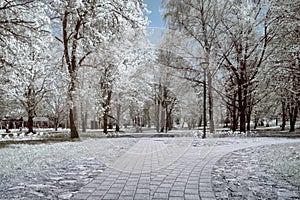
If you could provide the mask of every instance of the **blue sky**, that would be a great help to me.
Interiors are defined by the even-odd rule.
[[[144,4],[145,2],[147,5],[148,10],[151,10],[151,13],[147,15],[151,22],[150,21],[149,27],[154,27],[163,28],[164,26],[164,22],[163,22],[161,14],[160,15],[161,0],[144,0]]]
[[[151,34],[149,37],[149,38],[152,43],[156,43],[159,39],[163,30],[165,27],[165,25],[163,21],[162,16],[160,12],[161,2],[161,0],[144,0],[144,3],[147,4],[147,9],[151,11],[151,13],[149,14],[147,14],[147,16],[151,22],[149,23],[148,27],[148,31],[152,33]]]

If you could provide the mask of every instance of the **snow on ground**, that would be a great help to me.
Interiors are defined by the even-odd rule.
[[[0,143],[0,199],[69,199],[73,194],[112,164],[116,159],[125,152],[139,140],[132,138],[101,138],[87,138],[80,141],[49,142],[39,143],[33,141],[29,143],[15,144]],[[275,199],[279,198],[286,199],[293,199],[300,197],[300,142],[267,146],[262,146],[240,150],[227,155],[219,161],[214,170],[213,175],[213,182],[215,191],[218,199],[227,198],[234,198],[239,199],[246,197],[257,199],[264,199],[268,198]],[[192,140],[199,133],[195,132],[184,137],[162,138],[166,144],[172,145],[174,142],[178,145],[189,146],[208,145],[232,145],[240,143],[251,143],[264,138],[248,138],[244,136],[225,138],[221,139],[211,138],[204,140],[198,139]]]
[[[272,145],[261,146],[253,148],[249,148],[236,151],[227,155],[220,160],[214,168],[212,179],[213,186],[217,199],[280,199],[291,200],[300,198],[300,142],[296,143],[292,143]]]
[[[94,177],[105,170],[106,166],[111,164],[118,157],[133,145],[138,140],[127,138],[125,139],[85,139],[81,141],[69,142],[58,142],[34,144],[20,144],[0,145],[0,156],[1,160],[0,167],[0,199],[58,199],[67,199],[78,189],[89,182]]]

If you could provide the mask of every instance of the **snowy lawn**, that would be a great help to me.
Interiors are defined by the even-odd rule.
[[[58,199],[67,199],[78,189],[100,173],[118,157],[122,154],[138,140],[126,138],[126,139],[117,138],[115,139],[84,139],[81,141],[32,144],[14,144],[6,145],[0,144],[0,156],[1,160],[0,167],[0,199]]]
[[[272,147],[263,152],[259,162],[263,164],[264,165],[270,166],[273,171],[273,173],[280,177],[281,177],[286,180],[293,185],[299,188],[299,195],[300,193],[300,143],[290,143],[292,144],[276,145],[272,145]]]
[[[252,199],[300,199],[300,142],[297,143],[293,143],[270,145],[256,147],[239,150],[227,155],[220,160],[214,168],[213,173],[213,186],[217,199],[245,199],[243,198]]]

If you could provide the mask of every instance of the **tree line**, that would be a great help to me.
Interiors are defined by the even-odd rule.
[[[281,116],[283,130],[286,120],[290,119],[290,131],[294,131],[300,106],[299,97],[300,72],[299,59],[299,1],[273,1],[219,0],[215,1],[203,0],[163,0],[162,4],[164,19],[167,27],[162,36],[159,46],[154,46],[149,42],[146,30],[148,22],[145,15],[148,11],[142,0],[109,0],[79,0],[75,1],[47,0],[43,1],[31,0],[21,1],[5,0],[0,2],[0,43],[1,47],[0,58],[0,95],[0,115],[20,116],[25,113],[28,117],[29,132],[33,132],[33,118],[38,115],[48,116],[56,126],[68,117],[72,138],[79,138],[78,127],[85,131],[89,118],[101,119],[106,134],[111,120],[116,124],[116,131],[120,130],[121,121],[127,120],[138,126],[155,124],[157,132],[164,132],[171,128],[173,123],[182,120],[192,129],[196,123],[200,127],[209,122],[209,131],[213,133],[220,118],[229,120],[230,128],[234,131],[239,130],[243,132],[250,130],[250,122],[254,121],[256,128],[260,118]],[[202,95],[207,92],[207,108],[201,105],[206,99]],[[208,121],[202,112],[208,109]]]
[[[295,131],[295,125],[300,108],[299,89],[300,71],[299,58],[299,15],[300,1],[260,1],[232,0],[228,1],[220,0],[215,1],[201,0],[163,0],[164,12],[164,18],[168,28],[162,46],[167,47],[171,50],[178,53],[192,64],[183,66],[180,62],[169,66],[183,72],[183,77],[199,85],[206,84],[208,100],[209,126],[210,132],[214,132],[214,98],[221,97],[226,110],[231,130],[245,132],[250,130],[251,119],[253,120],[256,128],[259,120],[265,117],[272,118],[282,117],[282,130],[285,130],[285,121],[289,119],[291,132]]]

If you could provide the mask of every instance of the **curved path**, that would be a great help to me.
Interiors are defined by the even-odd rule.
[[[265,138],[253,138],[243,139],[237,138],[209,139],[203,140],[196,138],[142,138],[132,148],[119,158],[107,169],[72,197],[72,199],[86,199],[90,200],[95,199],[123,199],[121,200],[132,199],[137,200],[142,199],[161,200],[166,199],[207,200],[213,200],[215,197],[212,189],[211,174],[213,167],[217,161],[225,155],[233,151],[245,148],[263,145],[277,144],[291,142],[299,142],[300,140]]]

